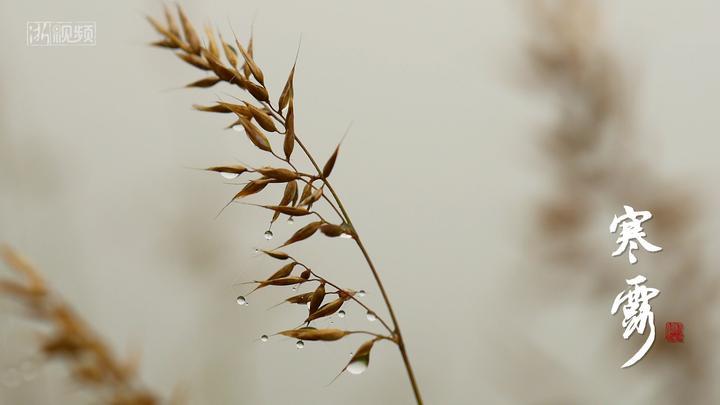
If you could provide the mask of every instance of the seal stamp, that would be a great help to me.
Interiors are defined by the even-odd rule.
[[[665,340],[670,343],[683,343],[684,339],[684,326],[682,322],[666,322],[665,327]]]

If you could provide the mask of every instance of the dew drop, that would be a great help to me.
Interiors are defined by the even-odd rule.
[[[297,291],[298,287],[298,285],[294,285],[292,288],[293,291]]]
[[[296,343],[296,347],[299,349],[302,349],[304,346],[304,342],[302,340],[298,340]]]
[[[368,311],[367,314],[367,319],[372,322],[376,320],[377,319],[375,313]]]
[[[352,235],[344,232],[340,234],[340,238],[351,239],[352,237]]]
[[[364,290],[359,290],[357,294],[359,295],[357,296],[364,297],[366,295],[366,291]]]
[[[368,361],[369,359],[365,357],[362,357],[350,363],[346,368],[348,372],[355,375],[362,374],[368,367]]]
[[[244,132],[245,130],[243,126],[239,124],[233,126],[232,129],[238,132]]]
[[[223,178],[231,180],[236,178],[240,176],[239,175],[238,173],[226,172],[220,172],[220,174]]]
[[[264,234],[265,239],[269,240],[273,239],[273,235],[274,236],[271,230],[267,230]]]
[[[308,309],[310,309],[311,305],[311,304],[309,301],[307,304]]]
[[[294,225],[294,219],[291,217],[290,216],[287,220],[287,223],[292,225],[293,223]]]
[[[237,299],[237,303],[242,306],[244,305],[248,305],[248,302],[244,296],[238,296]]]
[[[338,310],[338,317],[343,318],[346,316],[346,312],[344,310],[340,310],[339,312]]]
[[[269,338],[268,337],[267,335],[262,335],[260,338],[261,341],[263,342],[267,342]]]

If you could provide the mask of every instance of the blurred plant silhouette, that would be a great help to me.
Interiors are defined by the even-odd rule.
[[[0,279],[0,291],[23,304],[30,318],[50,325],[52,329],[50,333],[42,336],[40,348],[47,358],[63,360],[71,371],[72,378],[82,385],[93,389],[104,402],[113,405],[152,405],[160,403],[155,395],[143,387],[137,375],[137,359],[125,362],[118,359],[107,344],[90,328],[60,296],[50,290],[40,275],[30,264],[9,248],[3,247],[0,253],[8,267],[20,276],[23,280]]]
[[[551,95],[557,114],[554,123],[543,133],[543,150],[552,166],[551,173],[556,191],[539,206],[537,236],[542,239],[540,254],[555,271],[565,271],[570,284],[583,285],[589,276],[592,280],[590,302],[606,302],[609,309],[612,297],[622,288],[627,268],[615,267],[597,234],[604,234],[613,214],[627,201],[652,212],[649,230],[665,249],[652,260],[652,274],[648,275],[663,292],[659,300],[667,300],[655,314],[662,320],[682,320],[694,337],[681,348],[657,339],[654,347],[643,361],[652,362],[660,378],[667,378],[673,384],[663,384],[656,398],[671,403],[718,403],[711,379],[715,332],[712,320],[716,313],[720,280],[703,261],[703,243],[699,243],[701,232],[698,221],[703,212],[697,193],[682,182],[661,178],[641,153],[645,140],[635,134],[632,110],[627,83],[616,59],[603,43],[596,2],[563,0],[555,2],[537,1],[530,3],[530,19],[534,32],[527,48],[532,86]],[[656,320],[661,329],[665,322]]]

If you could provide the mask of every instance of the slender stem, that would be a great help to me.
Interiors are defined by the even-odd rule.
[[[395,314],[386,291],[377,271],[367,251],[342,202],[332,186],[323,175],[322,171],[314,159],[305,146],[296,135],[295,140],[304,152],[318,172],[326,186],[333,196],[348,225],[352,227],[356,243],[360,249],[369,267],[380,290],[391,318],[394,328],[394,332],[401,355],[418,405],[422,405],[423,401],[419,389],[407,352],[396,315]]]

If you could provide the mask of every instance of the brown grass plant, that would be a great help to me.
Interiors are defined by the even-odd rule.
[[[353,373],[362,372],[368,365],[371,350],[374,344],[383,341],[396,345],[401,355],[417,403],[422,404],[420,391],[413,372],[397,318],[379,275],[347,211],[329,179],[333,172],[340,150],[340,144],[322,166],[318,162],[299,137],[295,127],[294,88],[295,63],[291,69],[281,94],[272,98],[265,84],[264,73],[254,57],[254,46],[252,34],[245,47],[236,37],[230,43],[208,26],[205,30],[206,36],[204,42],[181,8],[177,7],[177,19],[166,6],[164,23],[148,16],[149,21],[162,38],[153,44],[171,50],[180,60],[209,74],[186,87],[207,88],[223,82],[243,91],[250,100],[237,103],[221,101],[209,106],[194,106],[197,110],[225,114],[232,117],[231,127],[242,130],[252,144],[279,165],[254,168],[243,165],[222,165],[211,167],[206,170],[222,173],[225,177],[254,176],[234,196],[228,204],[249,196],[259,194],[269,186],[284,185],[284,192],[278,204],[258,206],[271,212],[271,224],[281,216],[294,217],[307,217],[315,219],[301,228],[275,249],[261,251],[268,256],[284,263],[282,267],[266,279],[254,281],[255,290],[270,286],[288,287],[309,284],[315,286],[312,292],[292,296],[286,299],[288,303],[308,305],[308,313],[299,328],[279,332],[279,334],[307,341],[335,341],[351,334],[363,334],[371,337],[358,348],[343,370]],[[388,321],[366,305],[356,291],[341,287],[324,275],[292,256],[278,249],[299,243],[319,234],[332,238],[352,238],[365,260],[380,291],[389,315]],[[363,330],[318,329],[312,326],[313,322],[336,314],[349,301],[354,301],[377,319],[384,330],[380,333]],[[298,159],[304,159],[312,165],[313,173],[300,172],[296,166]],[[324,203],[338,219],[332,220],[317,209]],[[246,297],[237,297],[240,303],[246,302]]]

